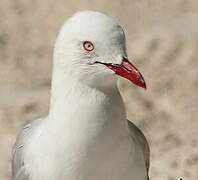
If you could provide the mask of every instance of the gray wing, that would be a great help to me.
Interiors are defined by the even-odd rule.
[[[12,154],[12,180],[29,180],[28,168],[28,164],[25,164],[24,159],[24,154],[26,147],[28,143],[28,140],[30,140],[34,130],[37,126],[41,119],[38,119],[27,125],[23,127],[23,128],[17,138],[15,143],[13,147]]]
[[[128,124],[131,132],[131,136],[133,136],[133,138],[135,134],[135,137],[140,145],[142,148],[144,157],[145,163],[147,170],[147,174],[149,173],[150,159],[150,149],[147,141],[146,138],[139,128],[136,126],[130,121],[128,121]],[[149,176],[148,175],[148,180],[149,180]]]

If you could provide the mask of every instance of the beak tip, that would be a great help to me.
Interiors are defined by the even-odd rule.
[[[145,81],[144,83],[143,83],[140,85],[139,86],[146,90],[147,88]]]

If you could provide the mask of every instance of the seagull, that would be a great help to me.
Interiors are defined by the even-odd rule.
[[[59,33],[54,47],[51,95],[49,110],[49,114],[45,117],[35,120],[24,127],[18,136],[15,144],[13,148],[12,169],[12,180],[122,180],[148,180],[149,162],[149,147],[146,139],[142,132],[131,122],[127,120],[123,101],[116,85],[119,76],[127,79],[136,85],[146,89],[146,84],[143,77],[137,68],[128,60],[126,52],[124,31],[120,25],[113,19],[102,13],[94,11],[79,11],[69,18],[63,25]]]

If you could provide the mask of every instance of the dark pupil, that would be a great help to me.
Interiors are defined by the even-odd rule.
[[[88,44],[88,48],[92,47],[90,46],[92,45]]]

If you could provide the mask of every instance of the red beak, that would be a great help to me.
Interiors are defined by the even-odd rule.
[[[146,85],[145,81],[143,77],[139,71],[132,63],[127,60],[129,59],[123,58],[123,60],[121,64],[122,65],[117,64],[105,63],[103,64],[105,65],[116,73],[116,74],[121,76],[125,78],[134,83],[134,84],[143,88],[146,89]]]

